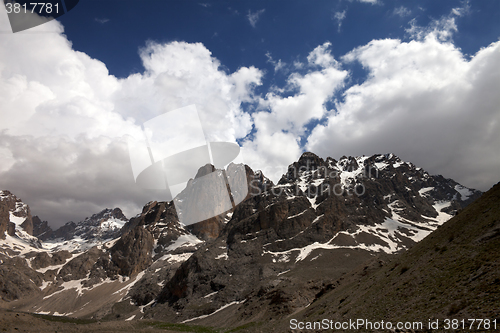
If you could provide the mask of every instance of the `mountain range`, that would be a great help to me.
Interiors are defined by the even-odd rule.
[[[418,268],[433,258],[412,254],[442,230],[442,225],[456,215],[455,219],[467,215],[465,208],[483,194],[439,175],[431,175],[424,170],[392,154],[322,159],[312,153],[304,153],[275,184],[262,173],[246,166],[230,164],[224,173],[230,177],[245,175],[248,191],[245,201],[220,215],[188,226],[179,223],[175,202],[186,202],[190,197],[206,195],[200,178],[208,173],[224,174],[210,165],[204,166],[172,202],[148,202],[141,212],[128,220],[118,208],[105,210],[77,223],[69,222],[55,231],[31,212],[28,206],[9,191],[0,191],[0,292],[2,307],[15,311],[99,320],[135,321],[141,319],[229,328],[243,326],[271,332],[275,326],[287,331],[287,318],[316,319],[324,313],[341,317],[345,315],[336,304],[349,293],[355,294],[357,281],[364,281],[361,289],[382,288],[381,277],[394,275],[392,283],[399,286],[408,277],[419,272]],[[351,313],[388,317],[391,311],[364,312],[359,296],[356,303],[348,302]],[[432,255],[452,253],[445,241],[432,249]],[[446,315],[454,315],[467,308],[468,304],[449,305]],[[468,227],[466,222],[460,222],[451,244],[465,237],[459,230]],[[496,227],[482,235],[479,225],[476,237],[497,238]],[[379,292],[370,299],[371,308],[384,297]],[[216,201],[225,189],[213,194]]]

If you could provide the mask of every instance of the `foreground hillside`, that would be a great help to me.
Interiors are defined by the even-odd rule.
[[[500,182],[475,202],[462,211],[408,251],[394,257],[389,261],[374,260],[331,284],[322,290],[312,304],[306,309],[272,325],[263,325],[262,330],[281,332],[289,330],[291,318],[303,323],[319,321],[325,319],[341,322],[363,318],[373,322],[382,320],[395,323],[399,321],[423,322],[425,328],[429,320],[439,320],[441,329],[446,324],[445,319],[466,320],[470,318],[496,320],[497,330],[491,326],[489,331],[498,331],[500,318]],[[479,331],[476,321],[473,331]]]

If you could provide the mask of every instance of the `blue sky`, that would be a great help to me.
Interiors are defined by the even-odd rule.
[[[299,1],[295,0],[251,1],[222,1],[108,0],[102,1],[88,0],[79,2],[77,9],[60,18],[66,33],[76,49],[104,62],[112,74],[121,77],[144,70],[137,50],[145,45],[145,41],[150,40],[162,43],[173,41],[202,42],[220,62],[232,72],[243,66],[254,66],[271,70],[266,54],[270,53],[272,57],[289,63],[303,58],[318,45],[328,41],[333,44],[332,53],[337,59],[357,46],[363,45],[374,39],[393,38],[408,39],[407,29],[410,21],[414,19],[418,25],[426,26],[433,20],[449,14],[452,8],[462,7],[464,3],[460,1],[380,1],[375,3],[356,1]],[[461,32],[454,36],[454,43],[467,54],[473,54],[483,47],[496,40],[500,34],[500,26],[497,22],[500,14],[499,4],[495,1],[477,1],[469,3],[470,12],[456,20]],[[249,14],[255,17],[254,27],[250,22]],[[335,18],[336,13],[343,13],[343,19]]]
[[[377,153],[393,153],[435,174],[442,174],[472,188],[486,190],[500,179],[500,101],[498,92],[500,88],[500,2],[493,0],[462,1],[344,0],[338,1],[302,0],[234,1],[86,0],[57,20],[17,34],[11,34],[6,13],[0,11],[0,117],[0,189],[11,190],[31,206],[34,212],[55,225],[84,218],[106,207],[121,206],[128,215],[136,214],[146,201],[169,199],[159,194],[139,189],[134,183],[125,138],[138,133],[142,123],[162,113],[192,104],[197,106],[209,140],[236,142],[242,147],[244,162],[277,181],[287,166],[307,150],[337,159],[344,155],[369,155]]]

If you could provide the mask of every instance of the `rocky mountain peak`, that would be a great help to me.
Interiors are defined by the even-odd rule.
[[[63,238],[67,240],[77,237],[85,240],[102,239],[100,240],[111,239],[118,237],[122,228],[128,220],[123,213],[120,208],[111,209],[107,208],[100,212],[92,215],[77,223],[69,222],[54,232],[51,238]]]
[[[5,239],[7,235],[21,239],[34,246],[39,248],[40,244],[36,238],[37,237],[33,237],[33,222],[29,206],[9,191],[5,190],[0,191],[0,239]]]
[[[304,152],[301,156],[297,162],[298,167],[299,166],[304,166],[308,167],[308,170],[314,170],[323,165],[324,165],[324,160],[315,154],[311,152]]]
[[[58,249],[63,249],[73,251],[82,251],[116,238],[120,236],[122,227],[129,221],[119,207],[112,209],[106,208],[100,212],[88,217],[81,221],[76,223],[72,221],[68,222],[62,226],[55,230],[51,229],[46,221],[42,221],[37,217],[34,218],[35,236],[48,244],[46,245]]]
[[[89,224],[93,224],[102,223],[111,219],[115,219],[124,221],[128,221],[128,220],[121,210],[120,208],[116,208],[112,209],[107,208],[96,214],[93,214],[90,218],[86,218],[83,222],[87,222]]]
[[[33,235],[41,240],[44,240],[53,233],[53,232],[52,228],[48,225],[48,221],[43,221],[37,216],[33,216],[32,220],[33,222]]]

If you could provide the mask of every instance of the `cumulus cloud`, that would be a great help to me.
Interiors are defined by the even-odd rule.
[[[249,162],[258,167],[285,165],[295,160],[303,150],[313,151],[324,157],[330,156],[337,158],[343,155],[366,155],[391,152],[428,170],[452,178],[470,187],[486,190],[499,179],[500,161],[494,153],[500,145],[500,98],[497,92],[500,88],[500,70],[497,65],[500,60],[500,42],[493,43],[468,59],[451,39],[457,30],[455,20],[457,11],[465,14],[465,10],[453,9],[451,13],[422,27],[413,22],[414,33],[409,41],[394,39],[374,40],[349,52],[338,61],[329,52],[331,44],[327,42],[311,51],[306,62],[296,66],[298,72],[308,68],[307,74],[291,73],[284,88],[275,87],[260,102],[261,110],[253,115],[256,134],[243,145],[251,151]],[[343,88],[349,73],[341,67],[354,62],[360,63],[367,72],[367,78],[364,82]],[[334,92],[344,90],[339,100]],[[280,173],[276,172],[270,176],[278,180]],[[328,111],[325,106],[334,104],[334,108]],[[301,146],[301,138],[307,143]]]
[[[220,64],[202,44],[178,42],[163,44],[149,42],[139,53],[146,71],[119,80],[108,73],[106,66],[101,62],[73,49],[63,33],[63,27],[56,20],[36,28],[38,33],[1,34],[0,39],[0,110],[0,188],[11,190],[29,204],[33,212],[57,226],[69,221],[82,219],[107,207],[120,206],[128,216],[136,214],[145,203],[151,200],[169,200],[168,193],[144,191],[137,187],[134,182],[125,139],[130,135],[135,137],[142,135],[141,124],[157,115],[191,104],[196,104],[208,140],[233,142],[246,136],[252,128],[252,118],[241,109],[241,103],[254,100],[253,88],[261,83],[262,72],[254,67],[242,67],[233,73],[227,73],[219,68]],[[8,22],[6,15],[0,15],[0,25],[7,30]]]
[[[82,133],[93,137],[109,131],[122,134],[129,130],[133,130],[133,125],[112,111],[113,105],[110,100],[112,96],[119,88],[119,81],[114,77],[109,75],[107,68],[102,62],[92,59],[84,53],[72,50],[71,45],[62,34],[63,28],[56,20],[32,29],[40,33],[2,34],[0,50],[0,100],[2,104],[2,120],[0,130],[6,130],[8,134],[41,136],[46,135],[65,135],[74,137]],[[7,18],[0,15],[0,22],[4,27],[7,23]]]
[[[262,72],[254,67],[243,67],[234,73],[227,74],[219,68],[220,62],[211,56],[211,52],[201,43],[172,42],[167,44],[149,43],[140,53],[146,72],[132,75],[122,81],[122,89],[115,94],[115,107],[121,115],[132,118],[141,123],[163,113],[192,104],[196,104],[208,141],[225,141],[236,142],[236,139],[246,136],[252,127],[249,115],[240,108],[241,103],[249,101],[253,98],[252,92],[254,87],[261,84]],[[221,128],[221,122],[225,124]]]
[[[500,116],[500,98],[496,92],[500,90],[500,69],[496,65],[500,59],[500,42],[496,42],[481,50],[470,60],[466,60],[460,50],[451,43],[442,41],[440,34],[432,30],[424,38],[407,42],[391,39],[375,40],[344,55],[343,62],[360,62],[369,73],[367,81],[349,88],[344,92],[344,100],[337,105],[337,112],[329,115],[327,124],[316,126],[308,140],[307,149],[325,156],[355,155],[391,152],[432,172],[443,174],[467,185],[485,190],[500,177],[498,159],[493,153],[500,144],[499,126]]]
[[[265,12],[265,9],[260,9],[262,10],[254,11],[256,12],[249,11],[247,15],[248,21],[249,19],[250,25],[254,28],[255,28],[258,21],[259,20],[261,15]]]
[[[265,97],[261,99],[259,105],[260,111],[253,113],[253,119],[256,132],[252,138],[245,141],[243,145],[245,149],[245,159],[252,166],[259,169],[264,169],[270,165],[281,166],[285,167],[297,159],[301,152],[300,139],[305,135],[309,122],[322,119],[328,112],[325,106],[326,102],[331,99],[334,93],[343,86],[348,73],[338,68],[338,63],[331,54],[329,48],[331,44],[327,42],[315,48],[307,57],[308,65],[313,69],[305,74],[293,73],[287,78],[287,86],[283,89],[272,89]],[[280,174],[276,174],[272,180],[279,179]]]
[[[331,46],[331,42],[325,42],[325,43],[317,47],[308,55],[307,59],[309,64],[316,65],[326,68],[336,66],[337,62],[331,54],[329,50]]]

